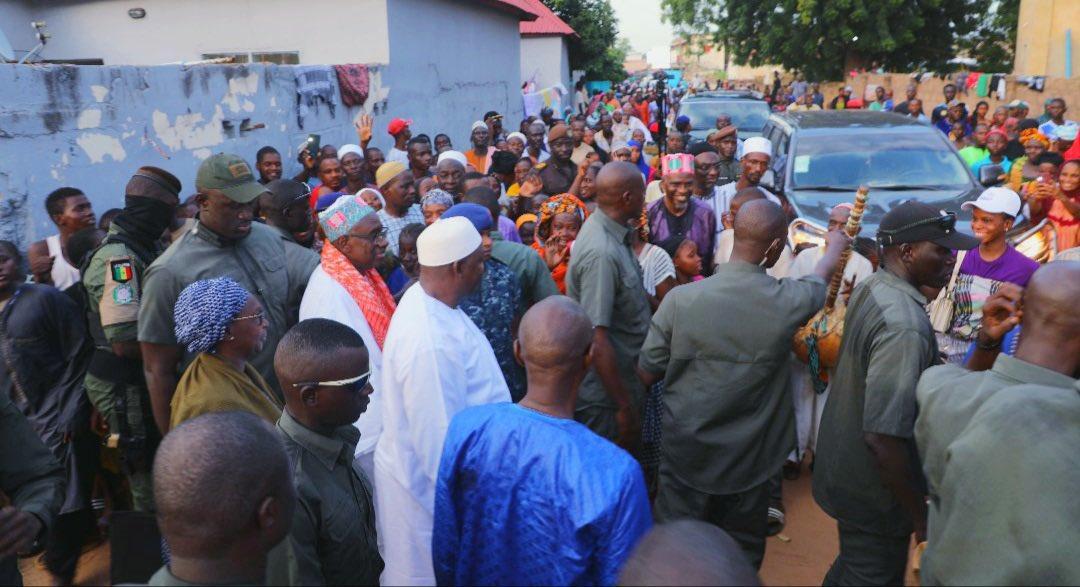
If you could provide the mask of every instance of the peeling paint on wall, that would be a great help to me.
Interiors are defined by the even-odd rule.
[[[102,113],[99,109],[93,108],[92,108],[81,111],[77,120],[77,128],[81,130],[99,127],[101,123]]]
[[[106,157],[110,157],[113,161],[120,162],[124,161],[127,155],[119,139],[112,136],[100,133],[93,133],[89,132],[81,134],[75,141],[82,148],[89,158],[91,163],[103,163]]]
[[[220,145],[225,139],[221,123],[224,118],[224,114],[221,106],[217,104],[212,118],[204,124],[203,113],[182,114],[176,117],[175,122],[170,124],[168,115],[160,110],[154,110],[152,117],[152,123],[155,135],[159,141],[174,151],[185,149],[194,149]]]

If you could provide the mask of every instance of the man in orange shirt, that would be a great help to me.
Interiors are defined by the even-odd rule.
[[[468,163],[479,173],[486,174],[491,161],[491,155],[497,150],[493,147],[489,146],[490,132],[486,123],[482,121],[477,121],[473,123],[470,137],[474,148],[467,150],[465,154]]]

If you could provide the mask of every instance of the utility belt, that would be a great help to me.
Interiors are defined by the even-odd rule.
[[[106,447],[118,449],[124,471],[129,474],[150,471],[153,455],[160,440],[155,424],[140,400],[137,409],[144,412],[144,424],[141,430],[135,431],[128,419],[129,412],[127,386],[131,385],[145,387],[142,361],[117,356],[111,350],[97,347],[94,351],[87,373],[97,378],[110,383],[113,408],[118,426],[118,430],[111,430],[105,441]]]

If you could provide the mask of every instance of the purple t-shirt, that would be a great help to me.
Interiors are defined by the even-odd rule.
[[[1025,287],[1035,271],[1040,267],[1039,263],[1027,257],[1011,246],[1007,246],[1003,255],[991,262],[983,260],[977,248],[970,251],[966,254],[960,269],[961,273],[982,277],[996,281],[1007,282]]]

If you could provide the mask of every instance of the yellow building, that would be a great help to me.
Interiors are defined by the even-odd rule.
[[[726,78],[736,80],[752,80],[761,81],[767,79],[771,80],[772,72],[782,69],[776,66],[766,65],[756,67],[736,65],[726,59],[722,45],[706,35],[691,35],[687,37],[677,36],[671,44],[671,67],[684,69],[684,78],[692,79],[696,74],[711,79],[726,71]]]
[[[1076,73],[1067,71],[1067,63],[1074,69],[1080,67],[1080,0],[1021,0],[1014,71],[1018,75],[1040,75],[1062,77]],[[1068,57],[1067,33],[1070,29],[1072,38],[1071,47],[1071,61]]]

